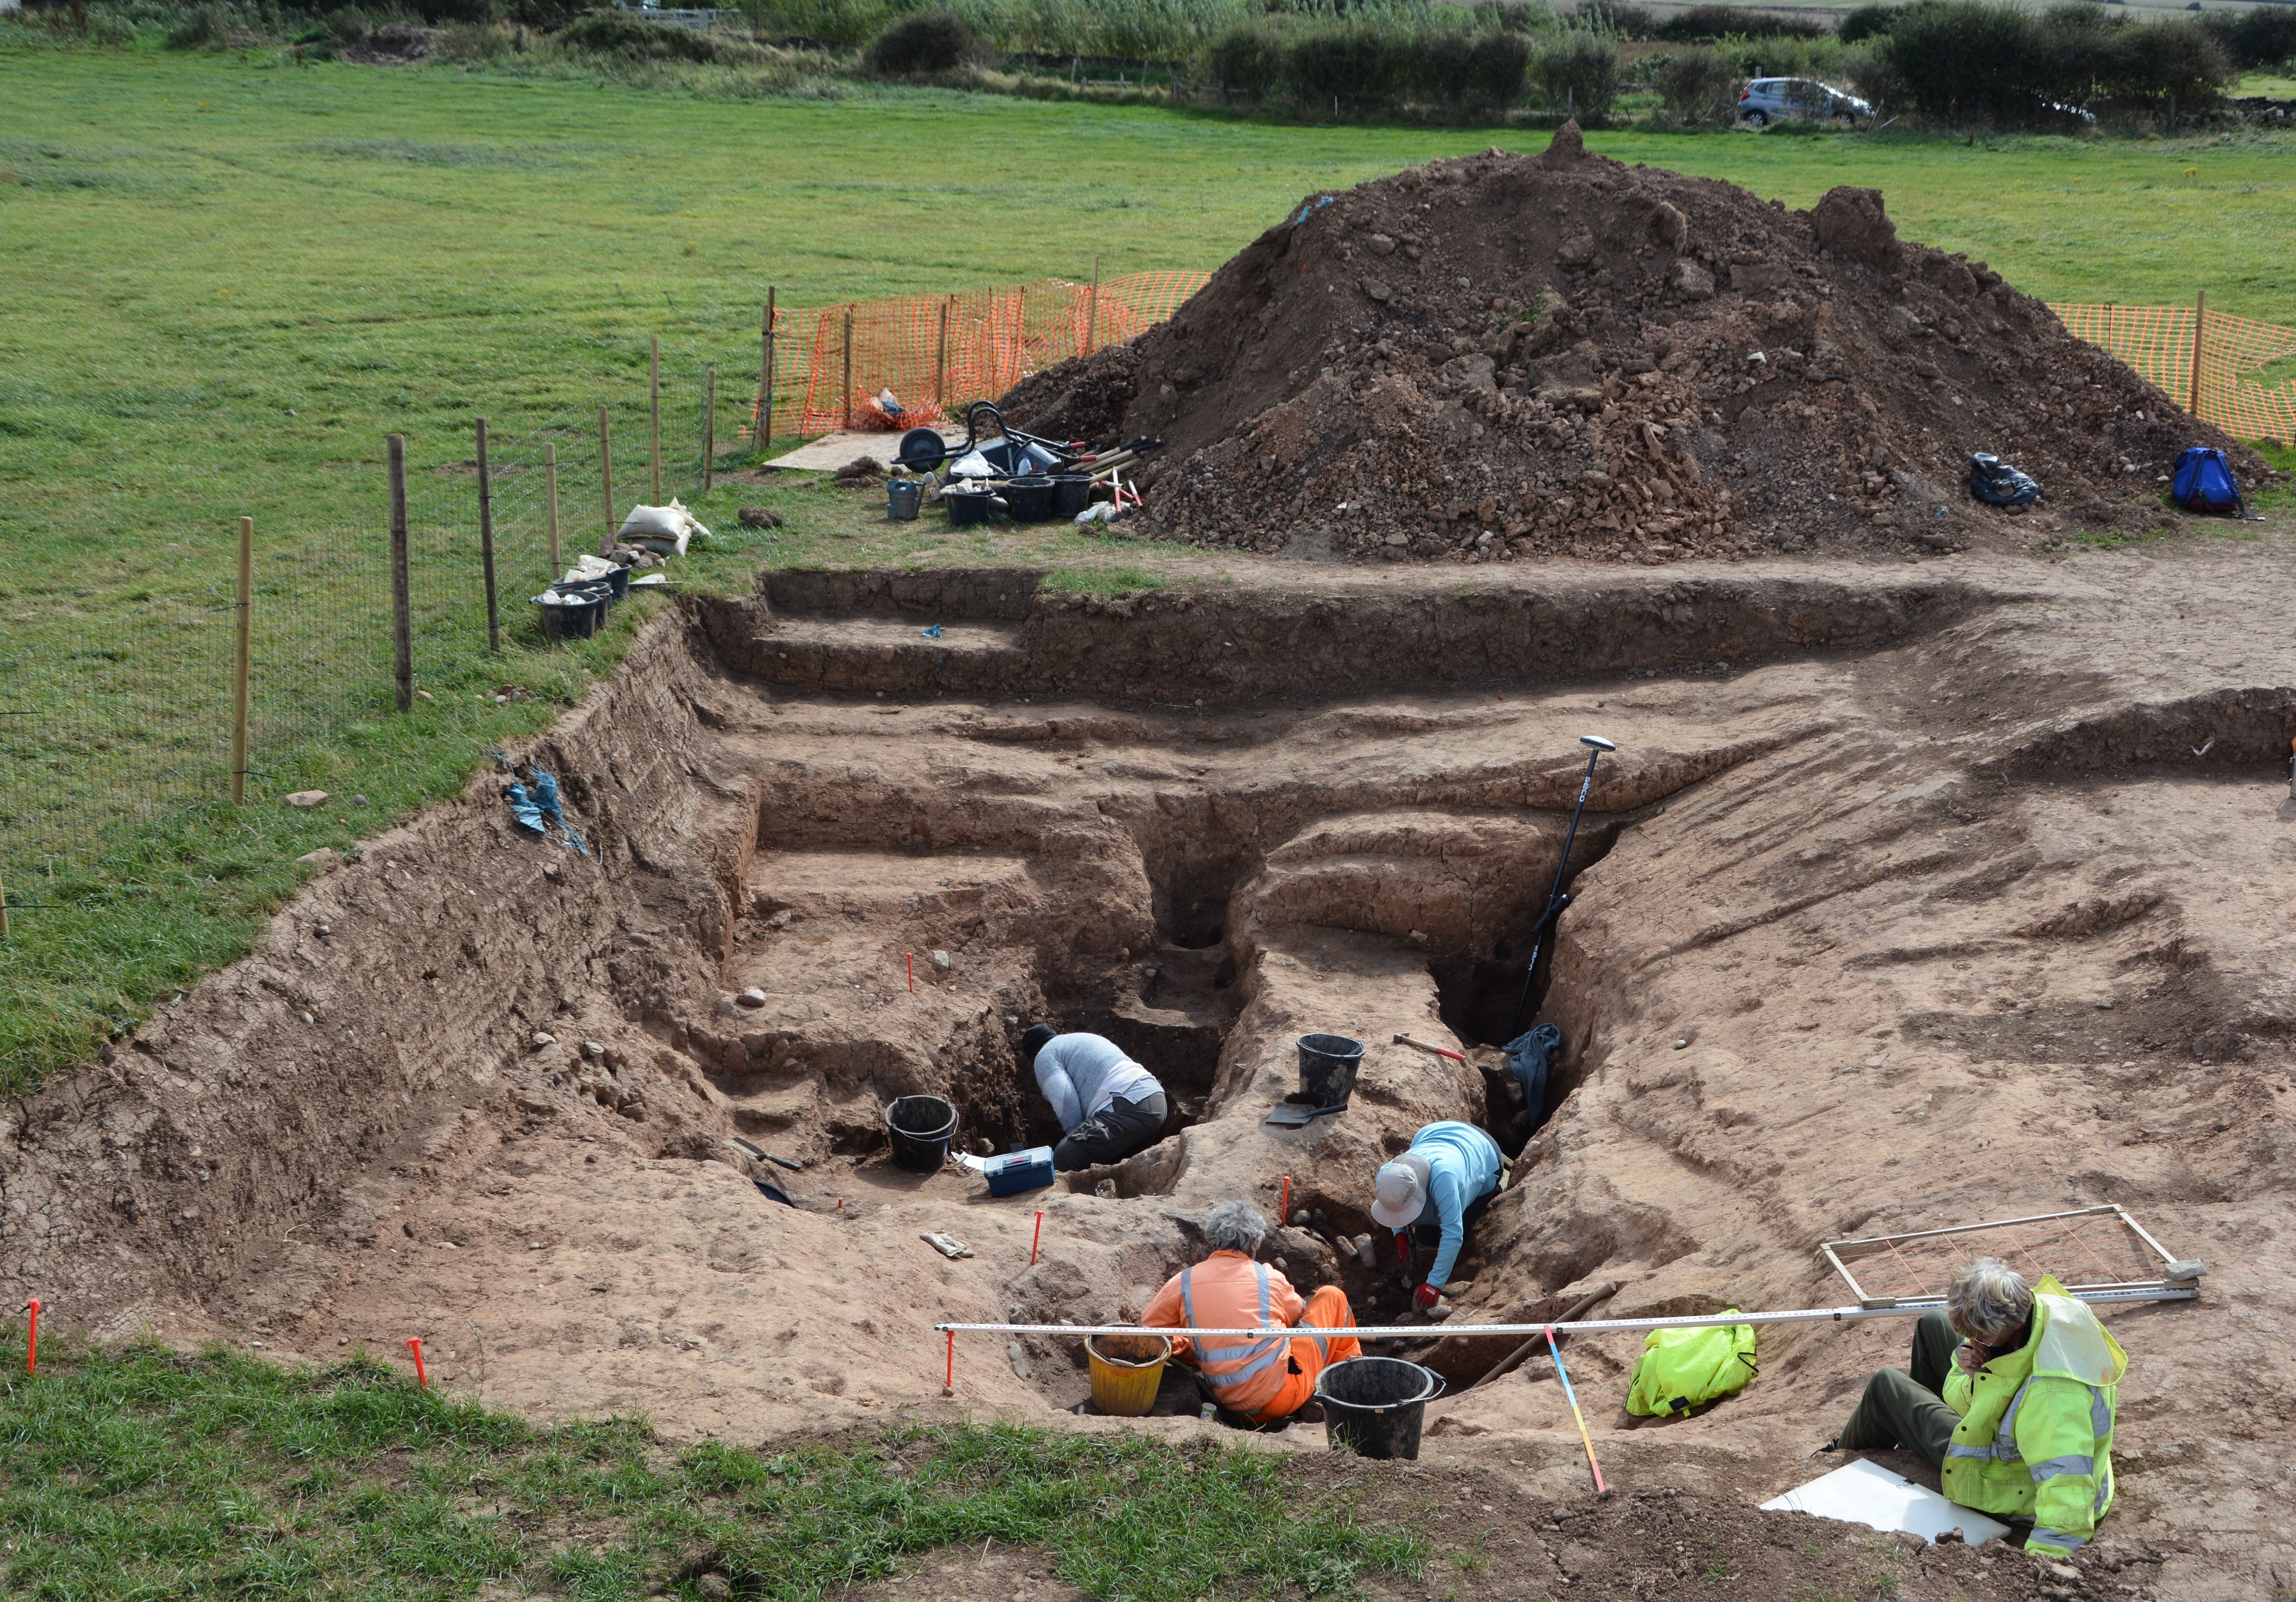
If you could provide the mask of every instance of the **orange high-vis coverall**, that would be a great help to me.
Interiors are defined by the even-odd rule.
[[[1304,1301],[1283,1274],[1238,1251],[1223,1250],[1168,1280],[1141,1315],[1144,1327],[1238,1328],[1283,1326],[1328,1328],[1349,1327],[1354,1321],[1344,1291],[1329,1285]],[[1318,1374],[1328,1364],[1361,1355],[1360,1343],[1353,1337],[1300,1336],[1289,1338],[1209,1337],[1194,1345],[1197,1366],[1225,1407],[1258,1425],[1289,1416],[1312,1397]],[[1186,1357],[1192,1343],[1184,1336],[1175,1342],[1175,1356]]]

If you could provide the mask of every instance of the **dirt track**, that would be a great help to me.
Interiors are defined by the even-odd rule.
[[[1086,1388],[1065,1345],[968,1341],[945,1404],[938,1318],[1098,1320],[1135,1315],[1215,1200],[1292,1192],[1331,1235],[1358,1231],[1374,1165],[1431,1118],[1488,1116],[1486,1077],[1383,1044],[1397,1030],[1475,1042],[1498,1034],[1577,783],[1580,732],[1609,735],[1546,1014],[1564,1028],[1566,1101],[1472,1243],[1460,1318],[1551,1318],[1582,1284],[1623,1280],[1611,1312],[1812,1306],[1847,1299],[1813,1253],[1821,1239],[2118,1200],[2210,1272],[2201,1304],[2110,1314],[2134,1361],[2120,1408],[2120,1497],[2087,1583],[2180,1597],[2247,1597],[2296,1560],[2269,1509],[2289,1462],[2288,1246],[2291,804],[2280,769],[2296,725],[2295,584],[2274,545],[2048,564],[1986,557],[1895,568],[1751,563],[1705,575],[1553,567],[1490,577],[1268,567],[1257,584],[1082,602],[1013,572],[783,580],[649,637],[619,676],[532,753],[562,778],[592,858],[514,838],[490,781],[372,845],[279,915],[264,951],[213,977],[98,1068],[9,1113],[0,1267],[69,1324],[250,1340],[290,1355],[427,1336],[435,1375],[529,1414],[645,1410],[666,1433],[753,1438],[942,1405],[1059,1421]],[[1763,1337],[1761,1378],[1701,1418],[1632,1431],[1620,1408],[1632,1340],[1587,1340],[1572,1363],[1613,1479],[1735,1508],[1800,1481],[1870,1367],[1901,1359],[1904,1328],[1879,1323]],[[956,1170],[919,1180],[885,1161],[882,1106],[909,1091],[949,1094],[968,1141],[1048,1134],[1013,1050],[1019,1025],[1044,1015],[1122,1039],[1177,1091],[1185,1127],[1134,1162],[1054,1192],[993,1203]],[[1582,1496],[1584,1468],[1557,1386],[1540,1363],[1438,1407],[1427,1452],[1559,1504]],[[1262,1124],[1310,1028],[1374,1042],[1350,1112],[1295,1133]],[[1395,1312],[1397,1294],[1296,1229],[1270,1246],[1302,1285],[1339,1278],[1367,1312]],[[793,1161],[791,1210],[761,1198],[734,1133]],[[1429,1360],[1470,1379],[1497,1355],[1451,1341]],[[1625,1594],[1666,1575],[1611,1566],[1579,1594]],[[977,1255],[945,1263],[917,1236],[956,1233]],[[1196,1431],[1176,1382],[1171,1417],[1119,1427]]]

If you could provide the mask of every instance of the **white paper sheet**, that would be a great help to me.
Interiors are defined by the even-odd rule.
[[[1933,1543],[1939,1534],[1958,1527],[1970,1546],[1980,1545],[2010,1533],[2008,1526],[1980,1513],[1962,1507],[1869,1460],[1858,1459],[1760,1505],[1766,1510],[1798,1511],[1836,1521],[1858,1523],[1878,1530],[1914,1534]]]

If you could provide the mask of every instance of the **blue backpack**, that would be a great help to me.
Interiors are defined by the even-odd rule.
[[[2194,446],[2185,449],[2177,460],[2169,495],[2175,504],[2191,512],[2237,514],[2245,511],[2237,485],[2224,453],[2210,447]]]

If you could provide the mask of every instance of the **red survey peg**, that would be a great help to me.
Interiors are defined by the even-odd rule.
[[[1035,1214],[1035,1227],[1032,1235],[1032,1241],[1030,1266],[1037,1264],[1044,1212],[1038,1209]]]
[[[914,993],[914,952],[905,953],[907,976],[907,984],[909,992]]]
[[[37,1346],[38,1317],[43,1305],[37,1298],[32,1298],[25,1304],[29,1315],[27,1368],[28,1375],[35,1373],[37,1365]]]
[[[1288,1203],[1291,1177],[1285,1174],[1282,1181],[1282,1197],[1279,1206],[1279,1218],[1277,1222],[1279,1226],[1288,1223],[1290,1213]]]
[[[419,1384],[427,1390],[427,1372],[424,1364],[421,1337],[409,1337],[405,1344],[412,1353]]]

